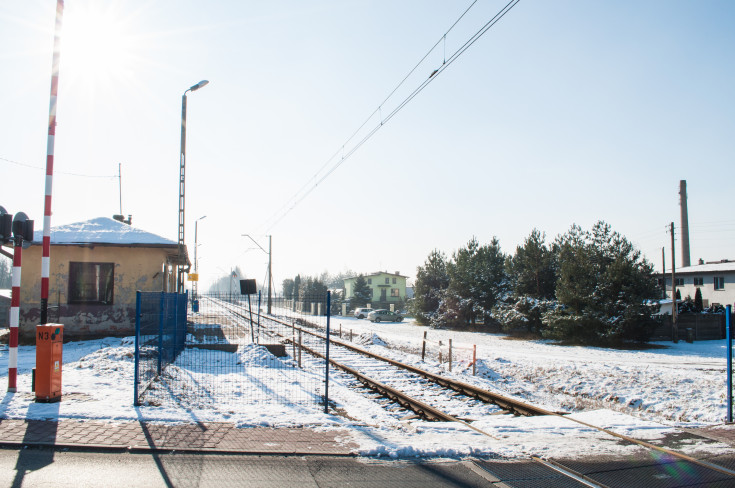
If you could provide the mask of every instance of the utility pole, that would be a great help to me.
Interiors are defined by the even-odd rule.
[[[662,298],[666,299],[666,289],[665,284],[666,274],[665,253],[665,247],[662,247],[662,291],[663,293]]]
[[[268,255],[269,259],[268,264],[268,292],[267,313],[271,316],[272,310],[272,285],[273,281],[272,274],[272,235],[269,235],[269,248]]]
[[[672,270],[671,274],[672,278],[672,333],[674,343],[678,342],[678,318],[677,313],[676,290],[675,256],[675,246],[674,223],[672,221],[670,225],[671,239],[671,248]]]

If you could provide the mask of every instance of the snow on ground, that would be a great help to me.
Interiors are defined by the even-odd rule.
[[[427,331],[430,345],[424,368],[444,373],[553,410],[572,412],[573,417],[648,441],[661,438],[678,426],[700,426],[725,420],[725,341],[661,343],[666,348],[635,351],[553,345],[545,341],[508,340],[501,335],[428,329],[410,322],[373,324],[366,320],[337,317],[332,319],[332,331],[342,330],[343,340],[349,336],[369,349],[409,363],[420,364],[421,336]],[[35,363],[35,347],[19,347],[18,393],[6,393],[0,403],[0,418],[46,418],[107,420],[111,422],[137,420],[169,422],[230,421],[243,428],[253,426],[304,426],[316,429],[345,429],[350,433],[345,440],[357,444],[359,454],[395,457],[478,456],[513,457],[532,455],[565,456],[624,453],[636,450],[594,430],[560,417],[526,418],[497,415],[475,420],[472,425],[485,433],[478,433],[463,425],[396,418],[376,402],[347,387],[336,373],[330,386],[330,397],[336,408],[327,415],[318,404],[287,405],[268,403],[263,395],[256,404],[245,396],[225,402],[192,402],[187,406],[133,406],[133,338],[109,338],[64,344],[63,401],[55,404],[34,403],[30,387],[30,372]],[[269,377],[283,375],[283,371],[261,346],[243,346],[231,354],[258,381],[240,388],[263,388]],[[438,365],[434,343],[441,340],[445,345],[451,337],[455,353],[453,373],[448,373],[446,364]],[[312,372],[303,372],[303,377],[290,377],[287,388],[304,391],[315,380]],[[0,382],[7,381],[8,347],[0,345]],[[473,377],[467,363],[470,345],[477,344],[478,374]],[[726,449],[721,444],[709,448]],[[233,379],[218,377],[219,382]]]

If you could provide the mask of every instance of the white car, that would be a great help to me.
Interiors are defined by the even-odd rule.
[[[361,319],[366,318],[373,309],[369,308],[357,308],[353,313],[354,317]]]

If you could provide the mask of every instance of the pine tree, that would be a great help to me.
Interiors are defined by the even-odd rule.
[[[447,273],[447,266],[445,254],[438,250],[433,250],[427,258],[423,266],[417,267],[417,272],[416,279],[414,283],[414,297],[409,306],[411,312],[416,318],[417,322],[424,325],[428,324],[430,319],[438,310],[441,298],[449,284],[449,277]]]
[[[701,289],[698,287],[695,292],[694,302],[695,308],[697,312],[702,312],[704,308],[703,303],[703,299]]]
[[[0,256],[0,289],[10,289],[12,286],[12,272],[11,267],[8,260],[3,256]]]
[[[515,255],[509,259],[508,273],[511,278],[514,293],[518,296],[527,296],[539,299],[550,299],[554,297],[556,277],[554,255],[545,243],[545,235],[535,228],[525,240],[523,246],[517,246]]]
[[[364,276],[361,273],[356,279],[354,284],[353,295],[350,299],[350,307],[353,308],[363,307],[372,301],[372,290],[368,284]]]
[[[657,286],[651,266],[625,237],[611,230],[609,225],[600,220],[590,231],[584,232],[577,226],[573,226],[566,234],[558,238],[555,247],[558,253],[559,275],[556,287],[556,295],[562,307],[546,314],[545,318],[549,327],[545,333],[549,337],[592,343],[611,343],[626,340],[646,340],[655,327],[645,302],[657,296]]]
[[[293,279],[285,279],[283,282],[282,287],[284,298],[287,300],[291,300],[294,298],[294,294],[295,284]]]

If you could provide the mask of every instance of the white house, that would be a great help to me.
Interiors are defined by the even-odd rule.
[[[735,303],[735,261],[727,260],[705,263],[700,260],[699,264],[675,269],[676,285],[682,299],[689,297],[694,298],[697,287],[701,290],[704,306],[707,307],[716,304],[726,305]],[[671,273],[667,272],[665,278],[666,294],[671,297]]]

